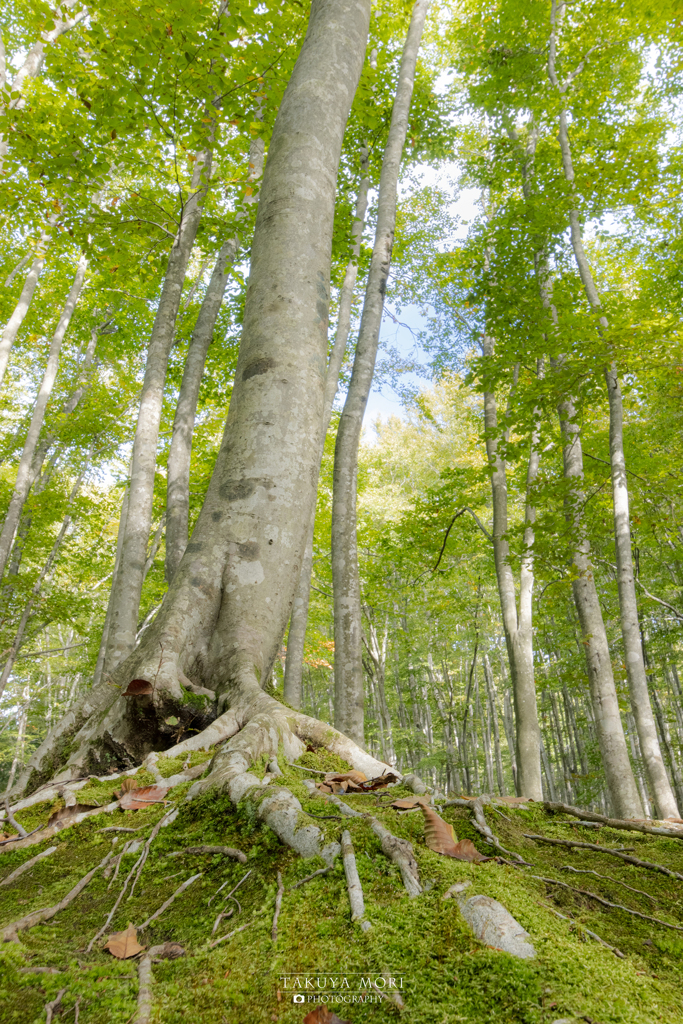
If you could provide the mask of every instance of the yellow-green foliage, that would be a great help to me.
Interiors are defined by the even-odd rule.
[[[364,933],[351,922],[342,864],[292,892],[288,887],[323,864],[299,859],[259,822],[249,802],[233,808],[227,796],[213,792],[185,803],[186,785],[170,792],[180,812],[175,822],[159,831],[132,900],[122,901],[109,931],[143,922],[193,873],[203,874],[139,939],[145,946],[175,940],[187,949],[185,958],[154,964],[154,1023],[159,1024],[272,1024],[299,1024],[312,1005],[294,1004],[281,976],[299,972],[392,973],[406,976],[404,1021],[413,1024],[546,1024],[564,1018],[608,1024],[681,1024],[680,972],[683,935],[533,879],[532,873],[560,879],[671,923],[682,924],[681,883],[597,853],[541,845],[524,838],[524,832],[585,839],[587,831],[577,824],[563,824],[542,809],[505,809],[505,818],[487,808],[488,819],[504,844],[522,854],[535,868],[519,869],[493,861],[475,866],[440,856],[425,848],[423,819],[419,811],[399,816],[372,794],[344,798],[357,809],[377,815],[394,833],[412,841],[426,891],[414,901],[407,897],[397,869],[383,856],[377,839],[363,819],[316,820],[329,841],[347,827],[353,838],[371,931]],[[44,1004],[65,987],[64,1013],[71,1011],[80,996],[80,1024],[125,1024],[134,1016],[137,994],[136,961],[118,962],[98,946],[88,955],[84,949],[102,924],[138,854],[125,855],[116,884],[99,875],[65,911],[0,948],[0,1019],[3,1024],[30,1024],[45,1020]],[[139,811],[94,816],[40,845],[0,855],[1,877],[51,844],[59,849],[0,892],[0,921],[4,924],[57,901],[114,846],[119,850],[131,834],[99,831],[111,825],[138,828],[133,837],[145,840],[165,809],[155,806]],[[468,894],[482,893],[500,900],[529,932],[539,956],[523,962],[479,944],[465,926],[455,900],[442,900],[445,889],[459,879],[472,881]],[[641,858],[683,870],[683,842],[630,834],[626,840]],[[341,1017],[362,1024],[398,1019],[398,1011],[387,1005],[334,1006]],[[286,782],[315,816],[336,814],[335,806],[309,796],[301,782],[304,771],[282,764]],[[237,846],[248,855],[247,865],[215,855],[167,856],[172,852],[200,844]],[[482,852],[491,853],[464,809],[443,810],[459,838],[470,837]],[[219,925],[218,936],[249,921],[250,927],[213,949],[208,948],[216,915],[233,907],[236,913]],[[276,945],[270,939],[277,871],[283,873],[285,891]],[[329,771],[345,766],[329,755],[308,752],[299,763]],[[626,834],[601,828],[587,837],[607,846],[623,845]],[[583,924],[625,953],[623,960],[585,935]],[[58,967],[59,975],[19,973],[28,966]],[[610,879],[561,871],[564,864],[596,871]],[[49,805],[31,808],[31,822],[45,821]],[[240,905],[222,899],[251,870],[251,874],[235,894]],[[573,925],[554,916],[551,907],[574,919]],[[619,880],[649,896],[622,887]]]

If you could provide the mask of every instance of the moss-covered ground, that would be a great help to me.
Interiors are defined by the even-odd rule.
[[[339,993],[344,979],[402,977],[405,1010],[380,1002],[333,1004],[340,1017],[361,1024],[401,1018],[408,1024],[544,1024],[560,1020],[606,1024],[645,1024],[683,1021],[681,986],[683,934],[531,878],[531,873],[553,877],[683,928],[683,883],[599,853],[542,845],[523,837],[525,832],[633,848],[636,856],[683,872],[683,841],[579,826],[538,807],[487,809],[488,821],[505,846],[522,854],[535,868],[517,869],[492,861],[475,866],[435,854],[425,847],[423,817],[419,811],[399,816],[374,795],[346,797],[347,802],[380,818],[391,831],[412,841],[426,891],[413,901],[406,895],[397,869],[386,859],[365,820],[316,820],[331,841],[346,827],[352,834],[371,930],[365,934],[351,921],[342,864],[291,892],[288,888],[324,863],[297,859],[243,804],[235,810],[226,796],[214,793],[185,803],[187,784],[169,792],[179,817],[159,831],[132,899],[124,898],[108,933],[145,921],[191,874],[203,873],[139,938],[146,947],[170,940],[183,944],[187,956],[154,964],[154,1023],[159,1024],[296,1024],[314,1006],[293,1002],[294,975],[333,979]],[[0,1020],[3,1024],[45,1021],[45,1004],[65,988],[60,1019],[69,1020],[79,996],[79,1024],[128,1024],[135,1016],[137,994],[137,961],[118,961],[98,945],[87,954],[86,945],[102,925],[138,852],[124,856],[116,883],[99,872],[79,897],[50,921],[20,934],[20,941],[0,947]],[[120,848],[133,834],[99,831],[113,824],[138,829],[133,837],[144,840],[165,810],[156,804],[144,810],[95,815],[37,846],[0,854],[0,879],[51,844],[59,849],[0,891],[0,925],[56,903],[113,847]],[[450,885],[465,879],[472,883],[466,895],[482,893],[500,901],[530,933],[538,958],[526,962],[480,945],[471,935],[454,900],[441,898]],[[285,781],[313,815],[334,814],[335,807],[307,795],[301,769],[285,766]],[[219,844],[241,848],[249,858],[246,865],[214,854],[169,857],[169,853],[200,844]],[[493,853],[473,828],[468,810],[445,808],[442,815],[453,824],[458,838],[469,837],[483,853]],[[219,927],[217,936],[250,921],[248,928],[211,950],[211,932],[218,910],[232,906],[236,913]],[[77,794],[81,803],[109,803],[114,783],[93,783]],[[286,884],[276,944],[270,940],[278,870]],[[16,815],[28,829],[46,821],[54,805],[41,804]],[[344,766],[338,760],[309,752],[298,763],[333,771]],[[625,953],[624,960],[585,935],[582,924]],[[250,870],[250,875],[235,894],[241,907],[221,899]],[[182,767],[161,758],[158,769],[167,777]],[[562,871],[565,865],[598,872],[610,879]],[[60,974],[24,973],[30,967],[56,967]],[[572,923],[557,918],[551,908],[573,919]],[[140,775],[140,785],[155,781]]]

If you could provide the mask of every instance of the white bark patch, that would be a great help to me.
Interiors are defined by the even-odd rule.
[[[258,584],[262,583],[265,577],[263,568],[259,560],[254,562],[239,562],[235,565],[234,570],[236,576],[241,586],[252,584]]]

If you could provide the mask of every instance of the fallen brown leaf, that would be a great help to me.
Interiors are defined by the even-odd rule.
[[[134,788],[122,793],[119,802],[119,806],[123,809],[141,809],[149,806],[154,803],[163,802],[168,792],[168,787],[154,786],[140,787]]]
[[[351,1024],[351,1022],[339,1018],[334,1012],[329,1010],[326,1006],[321,1005],[310,1012],[303,1020],[302,1024]]]
[[[154,690],[152,685],[149,681],[142,679],[135,679],[130,681],[126,690],[122,695],[125,697],[135,697],[145,695],[153,694]]]
[[[369,780],[361,771],[352,770],[346,773],[327,773],[323,781],[316,783],[316,787],[322,792],[339,794],[348,792],[353,793],[369,792],[383,788],[400,780],[393,772],[389,771],[378,777]]]
[[[461,860],[475,863],[491,859],[479,853],[469,838],[457,842],[452,825],[446,822],[432,809],[422,801],[419,806],[425,818],[425,841],[427,846],[435,852]]]
[[[413,796],[415,797],[400,798],[393,801],[390,806],[395,809],[400,810],[411,810],[416,809],[423,803],[427,804],[429,802],[427,797],[421,796]]]
[[[119,959],[126,959],[134,956],[143,951],[144,947],[139,944],[137,940],[137,930],[133,924],[131,922],[125,931],[111,934],[104,948],[109,950],[112,955]]]
[[[76,804],[60,808],[53,812],[47,821],[47,826],[52,825],[59,821],[65,821],[77,815],[97,808],[100,805]]]

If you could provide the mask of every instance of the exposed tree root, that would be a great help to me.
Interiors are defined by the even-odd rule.
[[[625,954],[618,949],[607,942],[597,934],[582,924],[578,924],[581,931],[605,947],[621,959],[625,959]],[[556,916],[572,924],[577,924],[570,918],[546,904],[541,904],[544,908],[548,910]]]
[[[54,1013],[60,1008],[63,996],[66,994],[67,989],[63,988],[58,993],[54,1000],[45,1004],[46,1018],[46,1024],[52,1024]]]
[[[479,797],[474,799],[454,798],[445,802],[443,806],[458,806],[471,810],[475,817],[474,826],[486,840],[503,854],[513,859],[518,865],[531,866],[518,854],[505,848],[487,823],[483,809],[484,797]]]
[[[271,939],[274,944],[277,939],[277,925],[282,904],[282,900],[284,892],[284,887],[281,874],[278,870],[277,875],[278,888],[276,897],[274,914],[271,932]]]
[[[600,845],[578,841],[546,837],[534,834],[524,834],[525,838],[552,845],[559,845],[587,849],[617,857],[627,862],[645,869],[655,871],[676,879],[683,881],[683,874],[658,864],[642,860],[623,850],[612,849]]]
[[[333,865],[328,867],[322,868],[308,875],[290,887],[289,891],[292,891],[302,886],[316,877],[330,873],[333,869]]]
[[[103,869],[113,856],[113,850],[104,857],[102,861],[81,879],[60,902],[51,907],[35,911],[16,921],[9,924],[2,930],[2,942],[18,941],[18,933],[29,929],[51,919],[64,909],[79,895],[92,879],[99,869]]]
[[[138,931],[142,931],[161,915],[175,900],[179,896],[193,883],[202,876],[203,873],[198,873],[185,880],[169,898],[163,903],[161,907],[142,924],[138,927]]]
[[[10,807],[8,796],[6,795],[4,799],[4,804],[7,817],[10,824],[16,831],[20,838],[25,838],[27,834],[26,830],[15,820]]]
[[[315,788],[315,784],[310,780],[304,780],[305,784],[312,796],[319,796],[338,807],[344,815],[350,817],[363,818],[369,823],[372,830],[380,840],[382,851],[388,858],[399,867],[405,888],[411,897],[419,895],[423,890],[420,882],[418,865],[415,859],[412,844],[393,835],[373,816],[357,811],[345,803],[334,794],[326,794]]]
[[[603,905],[612,909],[618,909],[644,920],[650,921],[672,930],[683,932],[683,926],[674,925],[619,904],[614,903],[592,892],[574,887],[561,881],[541,876],[531,875],[528,877],[543,881],[548,884],[559,886],[568,890],[589,898]]]
[[[188,854],[219,854],[236,859],[242,863],[247,863],[247,856],[242,851],[226,846],[219,846],[203,845],[190,847],[167,854],[168,857],[176,857]]]
[[[236,934],[246,929],[253,923],[253,918],[252,920],[221,937],[209,943],[209,948],[211,949],[234,936]]]
[[[175,814],[175,807],[167,812],[155,825],[149,837],[146,842],[141,855],[138,861],[137,874],[133,880],[129,894],[128,899],[132,898],[135,888],[145,864],[151,845],[161,828],[170,821],[172,815]]]
[[[561,803],[551,802],[545,802],[543,806],[547,811],[561,812],[583,820],[597,822],[614,829],[634,831],[649,835],[662,836],[683,840],[683,828],[677,830],[648,824],[641,820],[629,819],[613,819],[589,811],[585,811],[575,807]]]
[[[152,947],[141,957],[138,966],[138,998],[137,1011],[133,1024],[149,1024],[152,1011],[152,963],[154,959],[175,958],[184,954],[183,948],[174,943],[165,943],[165,944]]]
[[[9,885],[25,872],[34,866],[38,862],[55,852],[59,848],[56,846],[52,846],[38,854],[21,865],[0,882],[0,887]]]
[[[342,834],[341,841],[341,850],[348,891],[352,922],[358,922],[363,932],[371,929],[371,923],[365,919],[365,910],[363,893],[355,859],[355,855],[350,834],[346,829]]]
[[[579,874],[588,874],[621,886],[636,894],[644,896],[653,902],[656,902],[655,898],[645,891],[630,886],[626,883],[607,875],[602,874],[590,869],[581,869],[568,865],[562,865],[561,870]]]

